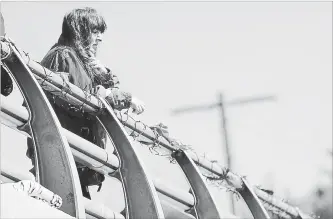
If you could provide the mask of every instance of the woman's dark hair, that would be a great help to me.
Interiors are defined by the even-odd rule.
[[[97,13],[95,9],[87,7],[81,8],[73,10],[64,16],[62,27],[62,36],[64,40],[68,40],[71,44],[79,43],[85,47],[89,45],[90,41],[90,34],[95,30],[99,30],[102,34],[108,28],[103,17]]]
[[[107,28],[106,22],[102,16],[94,9],[89,7],[75,9],[71,11],[64,16],[62,27],[62,32],[60,36],[57,44],[53,46],[62,45],[69,46],[73,48],[82,62],[91,80],[95,80],[93,79],[100,73],[89,64],[94,58],[90,52],[89,54],[89,47],[91,40],[91,34],[96,30],[104,33]]]

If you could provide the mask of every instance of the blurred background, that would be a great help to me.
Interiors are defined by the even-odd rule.
[[[175,109],[196,106],[208,106],[219,103],[219,94],[223,95],[224,112],[232,170],[246,177],[251,183],[274,191],[275,195],[285,199],[309,213],[314,213],[323,218],[332,218],[332,2],[326,2],[93,2],[12,2],[2,1],[1,10],[4,17],[7,35],[11,38],[36,61],[40,61],[59,37],[64,14],[74,8],[88,6],[96,8],[105,18],[108,26],[98,57],[119,77],[122,89],[131,92],[146,103],[146,112],[135,118],[151,126],[161,122],[167,125],[171,136],[180,140],[208,158],[227,165],[225,138],[220,107],[174,113]],[[151,154],[147,148],[136,144],[151,175],[169,184],[188,189],[187,183],[178,167],[172,164],[168,160]],[[16,168],[30,170],[30,161],[25,158],[25,138],[1,124],[1,165],[16,160],[21,162]],[[103,186],[101,192],[93,194],[95,198],[115,204],[120,210],[123,203],[114,200],[120,185],[110,180],[113,187]],[[221,208],[227,216],[231,205],[225,192],[212,185],[211,189]],[[249,212],[240,201],[236,201],[236,215],[249,218]],[[15,92],[6,98],[18,104],[22,104],[22,98],[16,87]],[[260,101],[249,101],[261,97]],[[23,152],[17,155],[18,150]]]

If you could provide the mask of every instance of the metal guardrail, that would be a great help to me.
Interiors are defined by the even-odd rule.
[[[89,94],[85,92],[76,86],[72,84],[65,81],[60,75],[56,74],[40,65],[40,64],[34,61],[25,53],[21,52],[22,58],[30,68],[35,75],[37,79],[42,85],[46,90],[52,90],[52,93],[58,92],[60,98],[63,98],[70,103],[74,105],[80,106],[88,112],[98,112],[102,106],[100,102],[96,97]],[[196,164],[200,166],[214,174],[215,174],[221,177],[224,173],[223,169],[217,164],[204,159],[200,159],[196,154],[189,152],[189,156],[193,159]],[[124,125],[133,130],[141,134],[148,139],[154,141],[156,137],[152,129],[147,129],[144,125],[129,119],[126,121],[122,121]],[[169,144],[170,143],[163,138],[159,138],[159,144],[169,150],[173,151],[179,149]],[[237,176],[231,173],[230,175],[231,181],[237,181]],[[118,118],[121,119],[121,115],[117,114]],[[65,95],[60,95],[65,93]]]
[[[119,160],[114,154],[110,154],[106,151],[99,147],[63,128],[66,137],[68,141],[75,159],[79,161],[83,161],[85,165],[103,174],[107,175],[114,172],[119,166]],[[10,104],[4,97],[1,102],[1,117],[5,114],[5,118],[11,117],[11,122],[17,126],[21,126],[28,120],[29,116],[27,110],[23,107],[15,107]],[[194,206],[194,199],[192,195],[188,193],[182,191],[178,189],[172,189],[166,186],[158,181],[153,181],[154,184],[157,191],[189,207]]]
[[[26,63],[29,66],[39,82],[43,83],[43,88],[51,89],[58,92],[60,94],[67,93],[64,97],[69,102],[74,105],[78,105],[82,107],[89,112],[98,112],[101,106],[102,106],[100,102],[96,97],[89,94],[85,92],[76,86],[72,84],[67,82],[60,76],[45,68],[38,63],[32,60],[29,56],[24,53],[21,53],[23,59]],[[211,172],[216,175],[220,176],[224,173],[222,168],[217,164],[204,159],[200,159],[196,154],[189,152],[190,157],[193,159],[196,164]],[[147,129],[144,125],[136,122],[129,119],[126,121],[122,121],[124,125],[133,130],[141,134],[148,139],[154,141],[156,137],[152,129]],[[163,138],[159,138],[159,144],[163,147],[172,151],[179,149],[169,144],[170,143]],[[233,178],[238,177],[235,175],[229,177]],[[121,119],[120,115],[118,114],[118,118]]]
[[[62,97],[72,104],[81,106],[85,111],[98,113],[102,105],[97,98],[86,93],[79,88],[72,84],[65,82],[63,78],[43,67],[38,63],[30,59],[30,57],[24,53],[20,52],[23,59],[32,71],[39,82],[43,84],[43,88],[47,87],[49,89],[59,92],[59,94],[63,94],[65,90],[65,95]],[[84,149],[76,147],[72,147],[73,155],[89,164],[93,162],[93,160],[101,163],[106,167],[110,167],[111,169],[117,166],[117,161],[112,158],[107,160],[111,162],[105,162],[105,155],[104,157],[100,154],[97,156],[87,148]],[[273,206],[286,212],[295,218],[299,217],[301,213],[298,209],[289,205],[288,204],[276,199],[257,188],[253,188],[253,190],[261,201],[268,203]],[[225,171],[217,163],[213,163],[205,159],[202,159],[190,151],[187,153],[191,159],[199,166],[220,177],[225,176]],[[127,121],[122,121],[125,126],[141,134],[148,139],[155,142],[156,138],[155,134],[151,129],[147,129],[144,125],[128,119]],[[242,189],[243,183],[240,176],[228,171],[226,179],[231,185],[237,189]],[[18,114],[12,114],[15,110],[8,108],[5,116],[10,117],[15,122],[27,116],[20,112],[18,113],[24,117],[17,116]],[[171,145],[163,138],[159,138],[159,144],[169,150],[174,151],[178,149]],[[67,131],[65,131],[67,137],[71,144],[74,142],[82,142],[82,140],[71,134]],[[166,191],[163,186],[159,187],[155,185],[157,190],[163,191],[170,196],[171,193]],[[195,201],[184,201],[184,197],[179,199],[185,202],[185,204],[191,204]],[[109,169],[105,169],[105,173],[109,173]],[[171,198],[177,199],[177,195]],[[88,159],[92,157],[92,161]],[[85,142],[84,145],[88,145]]]

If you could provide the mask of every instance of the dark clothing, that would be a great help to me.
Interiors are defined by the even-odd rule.
[[[94,95],[94,89],[97,85],[101,85],[106,88],[111,90],[112,95],[107,99],[114,108],[119,109],[129,108],[131,103],[131,94],[127,92],[119,91],[119,81],[116,75],[112,74],[108,68],[108,74],[103,74],[103,80],[96,77],[92,78],[87,74],[84,66],[82,62],[76,54],[75,50],[70,47],[66,46],[55,46],[48,52],[41,62],[42,65],[47,68],[56,73],[62,74],[64,77],[68,77],[69,82],[77,86],[83,90],[88,92]]]
[[[66,76],[71,83],[90,93],[94,93],[94,88],[98,85],[109,85],[107,88],[111,89],[112,93],[111,94],[116,101],[112,105],[119,109],[128,108],[130,105],[131,94],[120,91],[118,87],[119,83],[116,76],[109,74],[109,81],[105,81],[98,83],[93,79],[90,79],[86,72],[82,62],[78,58],[75,51],[71,48],[67,46],[57,46],[50,50],[41,62],[41,65],[55,72]],[[96,144],[100,147],[105,148],[105,143],[106,133],[95,117],[85,113],[82,114],[80,111],[71,110],[69,104],[58,98],[53,99],[52,94],[47,94],[48,97],[63,127],[84,138]],[[80,74],[80,78],[76,76]]]
[[[4,69],[2,65],[1,66],[1,95],[7,96],[12,92],[13,88],[13,82],[7,71]]]
[[[98,85],[102,85],[106,88],[111,90],[110,97],[105,99],[114,107],[118,109],[129,108],[131,101],[131,95],[128,93],[120,91],[118,87],[119,83],[116,76],[108,72],[109,76],[107,81],[95,80],[94,78],[90,78],[86,72],[83,64],[73,49],[67,46],[54,46],[47,54],[41,62],[42,65],[50,70],[66,79],[70,82],[89,93],[94,94],[94,88]],[[70,104],[67,103],[59,98],[53,97],[51,93],[46,93],[55,112],[63,128],[64,128],[78,135],[102,148],[105,148],[106,138],[106,134],[103,127],[95,117],[72,108]],[[83,192],[83,194],[86,198],[90,198],[88,187],[91,183],[92,179],[95,179],[104,181],[104,176],[83,166],[82,164],[76,163],[77,165]],[[27,156],[32,157],[33,153],[32,141],[28,140],[28,148]]]

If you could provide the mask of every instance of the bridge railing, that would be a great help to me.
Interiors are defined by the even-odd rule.
[[[51,92],[58,97],[64,100],[86,112],[97,113],[104,107],[98,98],[85,92],[76,86],[68,82],[58,74],[56,74],[50,71],[31,59],[30,56],[19,49],[21,57],[34,74],[41,87],[47,92]],[[63,131],[70,146],[74,158],[90,168],[105,175],[111,174],[119,168],[120,162],[115,154],[111,154],[86,140],[65,129]],[[239,175],[225,169],[215,162],[211,162],[191,151],[187,151],[188,155],[196,164],[217,177],[223,178],[227,183],[236,189],[240,190],[244,187],[244,183]],[[163,137],[156,138],[156,133],[143,124],[137,122],[131,118],[124,119],[122,114],[119,112],[116,114],[125,127],[133,131],[139,133],[152,143],[156,143],[157,139],[159,145],[173,152],[179,150],[179,147],[172,145]],[[29,118],[29,114],[26,109],[27,108],[14,106],[2,98],[1,105],[1,117],[6,119],[15,126],[21,126],[27,122]],[[157,181],[154,181],[154,186],[158,192],[169,197],[190,208],[194,206],[196,201],[194,196],[187,192],[183,192],[178,189],[172,189],[164,185]],[[259,189],[253,187],[254,192],[263,203],[268,204],[272,207],[283,211],[292,218],[296,218],[300,217],[301,212],[296,208],[285,203],[271,196]],[[87,213],[98,218],[107,218],[113,211],[98,207],[91,201],[85,199],[86,214]],[[3,175],[7,176],[16,175],[9,169],[5,170],[1,170]],[[1,42],[4,53],[11,53],[9,47],[3,42]],[[114,213],[116,219],[121,217],[120,213]],[[21,179],[22,176],[13,176],[13,179]],[[163,203],[164,206],[173,207],[168,203]],[[188,218],[192,217],[187,214]]]
[[[90,168],[94,170],[107,176],[115,171],[119,166],[119,161],[117,157],[113,154],[108,153],[107,151],[97,146],[69,131],[65,129],[63,129],[66,137],[71,147],[72,152],[75,160],[79,161]],[[21,126],[29,119],[29,115],[27,111],[24,107],[13,106],[9,101],[2,97],[1,106],[1,115],[2,119],[6,118],[11,117],[9,122],[17,127]],[[162,194],[179,202],[191,208],[194,204],[194,199],[192,195],[188,193],[184,192],[179,189],[173,189],[163,184],[158,181],[154,181],[155,189]],[[1,170],[6,176],[11,176],[17,179],[27,179],[28,175],[23,178],[10,169]],[[98,215],[98,213],[94,211],[94,215]]]

